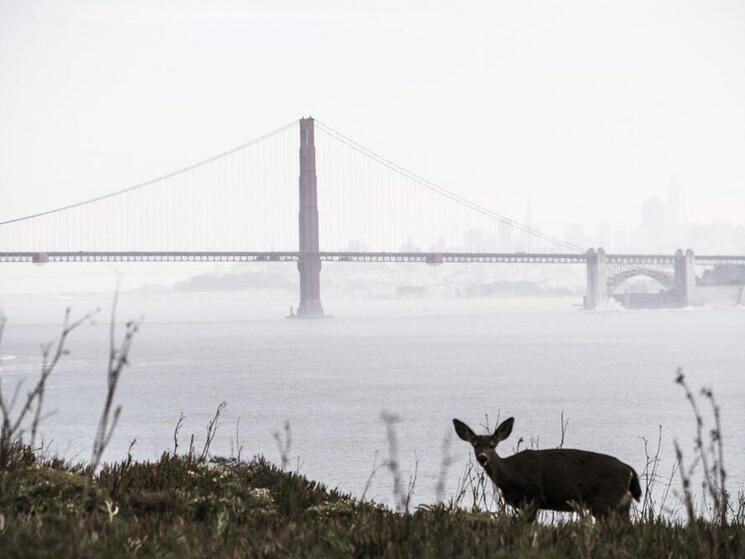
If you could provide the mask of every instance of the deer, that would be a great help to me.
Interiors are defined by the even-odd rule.
[[[498,425],[491,435],[476,435],[470,427],[458,419],[452,419],[458,437],[472,445],[477,460],[500,491],[505,502],[515,509],[522,511],[526,520],[530,523],[534,522],[539,510],[566,512],[576,511],[578,507],[587,508],[595,519],[604,519],[614,514],[629,522],[632,499],[638,501],[642,493],[637,473],[632,467],[609,455],[574,449],[525,450],[504,458],[499,457],[495,451],[497,444],[509,436],[513,428],[514,418],[510,417]]]

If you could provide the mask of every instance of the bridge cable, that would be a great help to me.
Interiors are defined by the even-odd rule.
[[[83,206],[134,191],[180,175],[231,155],[270,138],[296,125],[298,121],[297,119],[268,133],[225,151],[200,161],[154,178],[110,193],[53,209],[21,217],[0,221],[0,226],[11,224],[61,212],[67,210]]]
[[[333,138],[376,162],[440,195],[498,221],[536,237],[571,250],[579,252],[585,252],[585,248],[520,223],[494,211],[484,207],[445,188],[393,162],[346,136],[317,119],[315,121],[321,130]]]

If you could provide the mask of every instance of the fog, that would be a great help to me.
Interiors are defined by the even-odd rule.
[[[672,183],[684,192],[687,219],[700,224],[720,219],[742,225],[745,137],[745,47],[742,42],[745,10],[740,2],[481,2],[461,10],[446,2],[313,3],[289,2],[71,2],[0,2],[0,118],[0,187],[3,193],[2,217],[13,217],[114,190],[188,164],[273,129],[299,116],[312,114],[387,157],[520,221],[529,201],[534,222],[563,235],[563,224],[577,222],[592,231],[601,220],[623,227],[639,226],[641,203],[653,196],[665,197]]]

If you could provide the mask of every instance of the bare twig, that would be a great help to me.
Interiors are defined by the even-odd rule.
[[[672,487],[675,476],[679,467],[678,461],[676,460],[673,465],[671,472],[665,484],[665,490],[664,492],[658,508],[658,516],[661,516],[665,509],[665,505],[670,491]]]
[[[676,457],[679,466],[683,491],[682,495],[684,500],[689,525],[692,526],[695,524],[695,515],[692,495],[690,487],[690,481],[683,464],[683,455],[677,440],[674,441]]]
[[[104,453],[110,442],[121,414],[122,406],[113,407],[114,398],[121,374],[128,363],[129,352],[135,335],[139,327],[139,322],[131,321],[126,323],[124,337],[118,349],[116,347],[115,335],[116,331],[115,323],[118,300],[118,287],[116,288],[112,303],[109,330],[109,351],[107,369],[107,391],[106,396],[94,439],[91,454],[91,458],[87,470],[87,474],[83,488],[83,495],[78,512],[79,519],[82,523],[82,515],[87,505],[90,488],[94,475],[101,463]],[[132,441],[128,450],[128,457],[135,442]]]
[[[558,447],[559,449],[563,448],[565,441],[565,437],[569,421],[568,417],[565,421],[564,415],[564,411],[562,408],[560,417],[561,427],[561,437],[560,442]]]
[[[717,493],[719,494],[719,520],[724,526],[727,521],[728,502],[729,498],[726,488],[726,471],[724,467],[723,446],[723,439],[721,427],[721,420],[720,409],[716,402],[712,389],[703,389],[702,394],[710,400],[715,423],[715,428],[710,432],[711,448],[712,457],[714,454],[714,446],[716,443],[716,458],[714,476],[718,474],[718,478],[719,485]]]
[[[720,411],[711,389],[705,388],[701,390],[701,394],[709,400],[712,407],[715,425],[709,432],[709,442],[708,449],[704,442],[704,421],[696,400],[686,381],[682,369],[678,368],[675,382],[681,385],[693,412],[696,422],[696,436],[694,440],[694,446],[697,456],[690,466],[685,471],[682,461],[682,453],[676,440],[676,454],[679,462],[689,523],[695,520],[692,509],[690,491],[689,485],[691,477],[696,467],[700,462],[703,470],[702,489],[704,502],[710,497],[713,507],[714,518],[723,525],[727,524],[728,503],[729,499],[726,489],[726,472],[724,468],[723,448]]]
[[[274,431],[273,436],[277,444],[281,462],[281,469],[285,470],[289,464],[289,457],[292,444],[292,439],[291,426],[289,421],[285,421],[284,426],[284,441],[282,435],[279,431]]]
[[[377,464],[378,451],[376,450],[374,454],[373,463],[370,475],[369,475],[363,490],[362,495],[360,500],[364,501],[368,491],[371,487],[372,481],[377,472],[382,468],[386,466],[386,462],[384,462]]]
[[[453,501],[453,505],[458,507],[468,494],[471,498],[471,509],[475,511],[480,510],[497,512],[505,510],[505,504],[499,492],[491,481],[482,467],[476,467],[470,456],[465,468],[464,472],[459,480],[456,492],[456,496]]]
[[[415,452],[415,466],[413,475],[409,479],[406,495],[404,503],[404,511],[408,513],[410,509],[410,505],[417,479],[418,476],[419,460]]]
[[[22,442],[24,428],[22,427],[28,413],[33,409],[33,417],[31,425],[30,442],[32,448],[35,443],[40,422],[43,418],[42,411],[44,397],[47,380],[62,356],[67,354],[66,343],[69,334],[79,326],[93,317],[99,310],[93,311],[74,321],[70,322],[70,308],[65,311],[61,333],[55,341],[42,345],[42,364],[40,376],[33,388],[27,393],[22,405],[15,417],[11,417],[14,408],[19,396],[22,382],[17,383],[10,401],[6,403],[2,390],[2,385],[0,381],[0,412],[2,416],[2,425],[0,429],[0,466],[6,465],[12,445],[18,442]],[[6,319],[0,312],[0,347],[2,340]]]
[[[227,405],[227,402],[223,401],[218,404],[215,414],[209,423],[207,429],[207,433],[205,443],[200,457],[200,461],[205,461],[208,457],[210,448],[218,428],[220,415]]]
[[[173,432],[174,445],[173,454],[176,457],[178,449],[178,435],[182,425],[185,416],[182,411]]]
[[[405,511],[406,500],[406,496],[404,492],[402,478],[399,463],[398,443],[395,426],[400,420],[397,415],[387,412],[382,412],[381,417],[386,429],[386,434],[389,447],[389,457],[386,463],[390,471],[393,478],[393,491],[396,509],[400,512]]]
[[[439,474],[435,490],[436,498],[437,502],[443,502],[445,497],[445,488],[449,469],[455,460],[450,451],[452,440],[452,432],[449,428],[443,438],[441,449],[441,455],[442,455]]]
[[[239,427],[240,417],[239,415],[236,419],[235,431],[236,443],[237,459],[240,463],[243,446],[240,443]],[[298,468],[299,470],[299,465]]]
[[[132,457],[132,450],[136,444],[137,442],[137,438],[133,438],[130,442],[127,453],[127,462],[131,461]]]
[[[118,288],[114,295],[111,312],[109,332],[109,354],[107,374],[107,393],[94,440],[89,468],[90,476],[96,471],[102,459],[104,452],[110,441],[120,416],[122,408],[120,405],[113,408],[113,402],[117,387],[122,371],[128,363],[128,357],[134,337],[139,327],[139,322],[131,321],[126,323],[124,337],[118,349],[116,347],[115,333],[116,325],[115,319],[118,302]]]
[[[646,437],[642,437],[646,457],[644,470],[641,476],[645,483],[644,500],[643,499],[641,514],[643,517],[648,515],[652,517],[654,513],[654,507],[652,487],[657,479],[657,472],[660,461],[660,457],[662,437],[662,426],[658,424],[658,438],[654,455],[651,455],[649,449],[649,442]]]

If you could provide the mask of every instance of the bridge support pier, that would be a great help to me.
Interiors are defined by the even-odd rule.
[[[679,248],[675,254],[674,261],[675,293],[678,305],[687,306],[693,304],[693,298],[696,286],[695,265],[695,257],[692,249],[687,249],[685,253]]]
[[[317,185],[314,138],[314,122],[312,118],[304,118],[300,120],[299,183],[299,252],[298,269],[300,276],[300,301],[296,317],[301,318],[319,318],[324,316],[323,310],[320,299],[320,275],[321,263],[319,253],[318,217],[317,202]]]
[[[608,286],[607,259],[605,251],[600,247],[597,250],[593,249],[588,249],[586,263],[587,269],[586,290],[586,294],[584,298],[584,308],[587,310],[595,309],[608,299]]]

